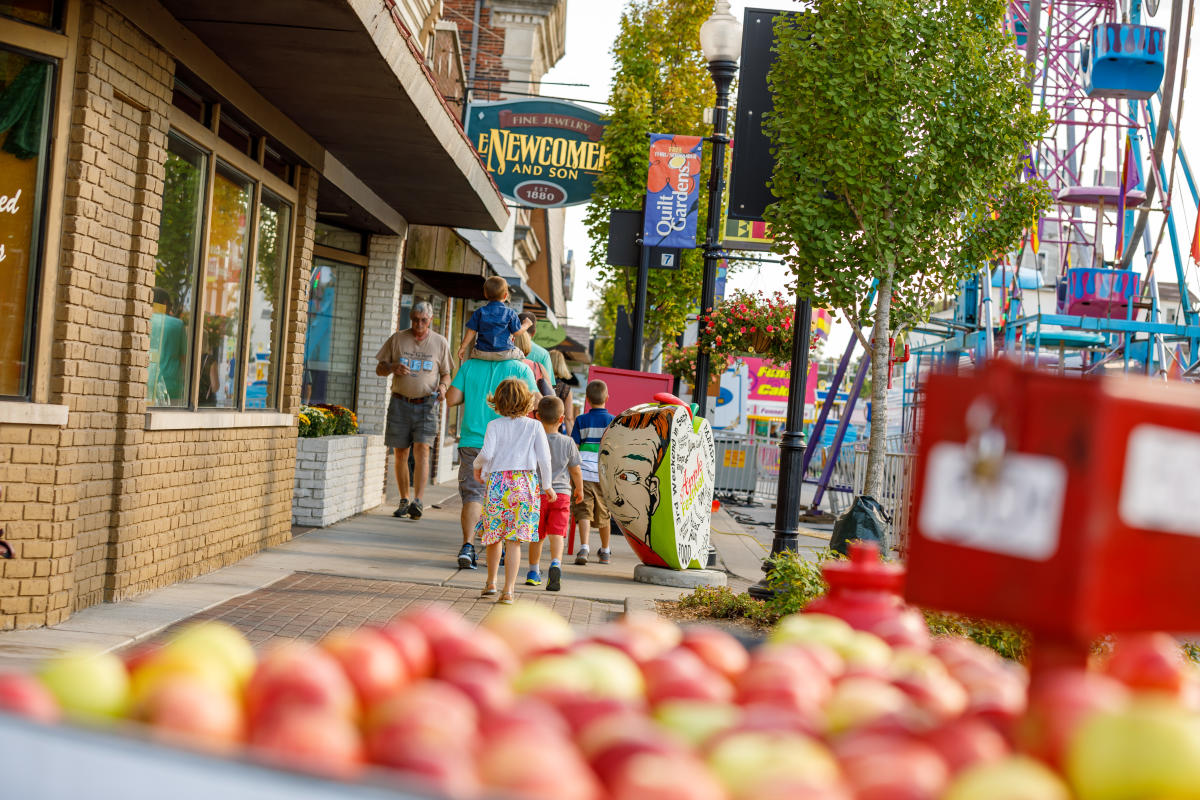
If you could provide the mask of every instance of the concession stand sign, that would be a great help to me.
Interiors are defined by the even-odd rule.
[[[599,114],[575,104],[561,101],[536,99],[477,103],[471,104],[468,116],[468,135],[503,196],[520,205],[545,208],[582,204],[590,200],[595,179],[604,167],[606,152],[602,139],[605,124]]]

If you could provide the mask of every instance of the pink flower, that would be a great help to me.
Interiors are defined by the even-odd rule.
[[[774,331],[774,327],[770,325],[766,326],[766,332],[772,332]]]
[[[746,331],[746,329],[743,325],[740,329],[740,333],[743,333],[743,335]]]
[[[752,333],[756,332],[756,327],[750,327],[750,332]]]

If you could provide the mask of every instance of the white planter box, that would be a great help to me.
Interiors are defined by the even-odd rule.
[[[353,515],[378,506],[382,503],[387,449],[384,445],[382,435],[346,435],[298,439],[293,502],[293,521],[295,525],[324,527]]]

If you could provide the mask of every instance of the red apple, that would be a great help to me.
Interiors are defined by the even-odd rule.
[[[392,750],[414,744],[469,750],[475,745],[478,715],[473,703],[463,692],[443,682],[430,680],[418,683],[376,704],[368,710],[364,726],[368,751],[372,761],[389,765],[393,761]]]
[[[377,630],[370,628],[360,628],[355,630],[334,631],[321,640],[320,647],[336,659],[355,688],[359,701],[364,707],[392,694],[408,681],[407,669],[399,653],[391,642]]]
[[[687,648],[676,648],[645,662],[641,667],[646,687],[645,691],[647,699],[652,706],[668,700],[688,699],[715,702],[727,702],[733,698],[733,687],[724,676],[706,666],[703,661]]]
[[[628,710],[624,712],[601,716],[587,723],[578,730],[575,737],[576,746],[586,759],[591,759],[607,748],[617,743],[633,740],[655,743],[662,742],[673,743],[672,737],[657,726],[641,711]]]
[[[26,674],[13,672],[0,674],[0,711],[18,714],[42,723],[57,723],[61,717],[61,710],[53,694],[34,677]]]
[[[474,628],[460,615],[454,612],[448,606],[432,605],[405,611],[393,619],[387,627],[401,623],[410,624],[418,628],[426,637],[432,643],[448,636],[469,636]]]
[[[607,784],[624,768],[628,762],[640,756],[651,754],[666,756],[685,756],[688,751],[681,743],[668,736],[650,734],[642,732],[611,741],[605,746],[594,752],[589,758],[589,763],[594,772]]]
[[[520,739],[508,738],[487,739],[478,759],[479,775],[488,789],[502,795],[506,794],[531,800],[600,800],[602,793],[598,782],[569,741],[552,736],[532,742]]]
[[[682,753],[647,753],[636,754],[610,774],[605,781],[611,800],[645,800],[650,797],[656,800],[725,800],[726,796],[724,789],[704,764],[691,755]]]
[[[326,652],[314,646],[291,641],[268,651],[259,663],[247,686],[245,694],[246,709],[252,725],[265,717],[298,707],[324,711],[346,718],[352,718],[357,714],[358,706],[354,688],[336,659]]]
[[[513,704],[515,697],[511,684],[504,676],[485,665],[477,662],[467,662],[460,665],[452,666],[442,672],[441,680],[463,692],[475,705],[482,712],[507,708]]]
[[[1104,664],[1104,672],[1132,689],[1140,691],[1162,691],[1178,697],[1191,676],[1191,671],[1176,640],[1165,633],[1123,634],[1116,638],[1112,652]]]
[[[443,671],[470,662],[476,662],[484,665],[503,675],[512,675],[519,669],[518,658],[503,640],[486,630],[470,630],[463,634],[448,634],[436,639],[430,639],[435,659],[435,675],[440,677]]]
[[[871,678],[844,678],[835,686],[834,691],[824,709],[826,730],[834,734],[863,726],[890,717],[904,715],[912,709],[912,702],[905,693],[885,681]]]
[[[162,643],[154,642],[134,645],[119,654],[126,667],[127,671],[131,674],[151,660],[162,650]]]
[[[560,615],[548,607],[528,602],[520,602],[509,606],[499,605],[484,618],[480,628],[496,635],[523,661],[536,654],[559,650],[568,646],[574,639],[574,634],[568,622]]]
[[[696,655],[711,669],[721,674],[729,680],[733,680],[747,668],[750,659],[746,648],[733,636],[716,628],[706,627],[695,627],[684,630],[681,646],[688,649]]]
[[[182,675],[164,679],[151,689],[141,706],[141,719],[151,725],[156,734],[165,738],[221,748],[229,748],[244,737],[244,717],[241,705],[234,694],[218,689],[206,681]]]
[[[1017,736],[1021,749],[1055,767],[1061,767],[1069,744],[1080,724],[1089,716],[1098,712],[1118,712],[1129,704],[1130,693],[1124,684],[1107,675],[1082,669],[1069,669],[1065,668],[1038,675],[1030,690],[1028,712],[1018,725]]]
[[[251,730],[250,746],[262,759],[290,768],[343,778],[352,777],[360,770],[363,759],[363,750],[361,738],[356,727],[345,715],[314,707],[293,706],[265,718]]]
[[[855,791],[856,800],[936,800],[949,782],[949,768],[933,748],[914,739],[898,736],[866,735],[842,739],[835,748],[848,781]]]
[[[922,739],[937,751],[949,767],[952,775],[974,765],[991,763],[1001,760],[1010,754],[1008,743],[992,726],[978,719],[963,718],[949,721],[925,733]]]
[[[798,659],[787,661],[755,661],[739,678],[737,684],[737,702],[745,706],[760,704],[773,705],[811,718],[816,715],[828,700],[832,692],[832,682],[821,669],[805,659]]]
[[[419,680],[432,676],[434,667],[434,655],[428,639],[417,625],[402,619],[398,619],[378,630],[394,646],[404,662],[411,680]]]
[[[481,786],[474,761],[473,752],[452,747],[433,746],[422,742],[401,742],[387,751],[386,761],[375,761],[380,765],[405,773],[405,783],[413,782],[426,789],[430,795],[451,800],[469,800],[481,795]]]
[[[820,742],[800,734],[777,732],[744,732],[740,734],[719,736],[707,753],[706,762],[734,800],[755,800],[763,796],[781,797],[780,792],[804,787],[809,790],[827,787],[832,790],[841,786],[841,771],[832,753]],[[819,796],[816,790],[810,794],[795,794],[795,798]]]
[[[506,708],[488,710],[481,714],[478,727],[483,738],[524,738],[528,740],[539,740],[546,738],[570,739],[571,729],[561,715],[549,704],[535,698],[524,698]]]
[[[576,736],[592,722],[611,716],[631,713],[634,708],[630,703],[616,698],[606,697],[597,698],[570,694],[557,695],[552,693],[541,697],[554,706]]]

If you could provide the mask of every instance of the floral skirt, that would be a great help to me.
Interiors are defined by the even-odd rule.
[[[504,541],[532,542],[537,540],[541,497],[539,479],[535,471],[505,471],[492,473],[486,478],[487,484],[486,497],[481,516],[475,530],[484,546]]]

